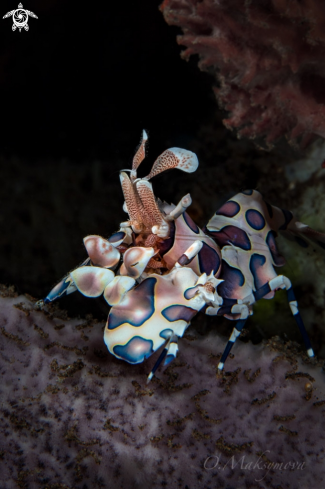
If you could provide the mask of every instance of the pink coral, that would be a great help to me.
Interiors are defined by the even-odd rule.
[[[186,59],[196,53],[200,56],[199,68],[214,74],[218,81],[218,87],[214,88],[219,105],[231,113],[223,122],[228,128],[237,129],[238,135],[251,138],[264,137],[268,144],[284,135],[304,148],[318,136],[325,137],[325,94],[323,88],[325,84],[325,3],[321,0],[302,0],[298,2],[291,0],[165,0],[160,8],[168,24],[181,27],[184,34],[178,37],[178,43],[187,47],[182,53],[182,57]]]

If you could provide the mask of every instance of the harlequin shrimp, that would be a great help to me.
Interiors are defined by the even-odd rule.
[[[190,174],[198,168],[198,159],[194,153],[180,148],[171,148],[163,152],[154,163],[148,177],[137,178],[138,167],[145,157],[147,134],[143,131],[142,141],[134,157],[131,170],[124,170],[119,174],[125,202],[123,208],[130,218],[120,224],[119,230],[107,239],[95,235],[84,237],[84,244],[89,256],[84,263],[65,277],[55,286],[44,300],[45,304],[77,290],[87,297],[97,297],[102,294],[111,307],[104,333],[104,340],[109,351],[115,356],[132,364],[140,363],[164,346],[160,355],[148,377],[149,382],[161,363],[167,364],[175,358],[178,350],[178,339],[183,336],[193,317],[200,311],[213,316],[223,316],[236,322],[219,363],[217,372],[221,373],[230,350],[243,329],[249,315],[253,314],[252,305],[261,298],[272,299],[277,290],[286,289],[290,308],[300,330],[309,356],[315,356],[302,320],[290,280],[283,275],[277,275],[274,268],[284,264],[284,259],[278,252],[275,240],[277,232],[282,232],[302,243],[311,240],[325,247],[324,235],[297,221],[290,212],[270,205],[264,201],[260,193],[255,190],[241,192],[224,204],[215,214],[203,230],[198,227],[186,212],[192,201],[189,193],[185,195],[175,207],[155,198],[150,180],[163,171],[177,168]]]

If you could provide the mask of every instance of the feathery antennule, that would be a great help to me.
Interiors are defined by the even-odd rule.
[[[144,214],[143,206],[141,202],[131,181],[128,176],[125,172],[120,172],[120,178],[121,184],[126,206],[129,217],[132,222],[136,223],[137,230],[142,227],[142,214]]]
[[[136,182],[136,188],[139,196],[143,205],[144,214],[145,222],[149,222],[150,226],[161,225],[164,221],[163,216],[158,207],[155,197],[153,193],[152,186],[148,181],[142,179]]]
[[[164,151],[157,159],[154,163],[150,173],[145,178],[145,180],[149,180],[153,177],[162,172],[169,169],[176,168],[189,173],[196,171],[199,163],[196,154],[190,151],[184,149],[178,148],[171,148]]]
[[[148,136],[145,130],[143,130],[141,143],[136,152],[134,156],[132,165],[131,178],[135,179],[137,175],[136,169],[137,170],[142,161],[144,160],[145,156],[145,145],[148,139]]]

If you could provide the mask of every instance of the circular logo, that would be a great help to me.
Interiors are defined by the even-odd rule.
[[[13,19],[14,25],[20,29],[26,26],[28,21],[28,15],[25,9],[17,9],[13,14]]]

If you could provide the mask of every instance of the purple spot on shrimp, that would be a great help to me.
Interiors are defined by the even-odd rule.
[[[266,244],[267,244],[269,248],[275,265],[278,266],[282,266],[285,264],[285,260],[283,256],[279,253],[277,248],[275,239],[275,235],[274,231],[270,230],[266,238]]]
[[[240,210],[240,206],[237,202],[229,200],[229,201],[224,204],[216,213],[216,215],[220,215],[228,217],[233,217],[237,215]]]
[[[146,279],[139,285],[126,294],[127,304],[124,300],[122,305],[113,306],[108,317],[108,329],[114,329],[123,324],[126,323],[136,327],[140,326],[152,316],[155,311],[154,302],[154,290],[157,278],[151,277]]]
[[[66,276],[53,288],[47,296],[44,301],[46,304],[53,301],[66,294],[67,287],[68,288],[71,284],[71,278],[69,281],[69,276]]]
[[[182,266],[185,266],[189,264],[192,260],[194,258],[190,259],[184,254],[178,259],[178,263]]]
[[[170,363],[175,359],[175,355],[171,354],[168,354],[166,357],[164,364],[164,365],[168,365]]]
[[[114,243],[119,241],[125,238],[125,233],[121,231],[119,232],[118,232],[109,237],[108,240],[110,243]]]
[[[114,354],[119,357],[123,359],[129,363],[141,363],[144,359],[149,357],[153,352],[153,344],[152,340],[147,340],[139,336],[135,336],[125,345],[117,345],[113,347]]]
[[[248,236],[246,232],[240,228],[235,226],[226,226],[219,231],[209,231],[207,228],[207,233],[215,240],[220,247],[231,244],[244,250],[251,250],[251,244]]]
[[[186,289],[186,291],[184,293],[184,298],[188,300],[192,299],[200,289],[200,286],[196,286]]]
[[[232,267],[224,260],[222,260],[222,274],[221,278],[225,281],[219,284],[217,288],[219,295],[224,298],[231,298],[238,293],[238,289],[243,286],[245,282],[245,278],[243,274],[239,269]]]
[[[212,271],[215,275],[221,266],[221,261],[218,253],[212,248],[203,241],[203,246],[198,254],[199,266],[201,273],[206,273],[208,276]]]
[[[252,274],[254,278],[255,290],[257,290],[262,287],[266,283],[264,279],[263,278],[262,270],[261,270],[266,261],[266,260],[265,256],[255,253],[251,256],[250,265],[249,264],[250,268]]]
[[[285,221],[279,228],[279,230],[283,230],[287,229],[288,224],[289,224],[293,217],[292,213],[290,211],[283,209],[281,209],[283,213]]]
[[[240,193],[242,193],[246,195],[252,195],[253,191],[252,189],[246,189],[248,190],[244,190]]]
[[[172,330],[168,328],[164,329],[164,330],[160,332],[159,336],[165,339],[169,339],[172,335],[173,334],[173,330]]]
[[[169,251],[172,247],[174,243],[175,231],[175,225],[173,221],[169,221],[169,237],[157,243],[161,256],[162,256]]]
[[[183,214],[183,216],[184,220],[188,226],[195,234],[199,234],[200,230],[199,228],[192,219],[185,211]]]
[[[199,311],[192,309],[192,308],[181,305],[173,305],[168,307],[161,311],[161,313],[168,321],[172,322],[180,320],[185,320],[183,321],[189,322],[194,316]]]
[[[265,220],[262,214],[258,211],[253,209],[248,209],[245,214],[246,220],[250,227],[254,229],[255,230],[260,230],[264,228],[265,226]]]

